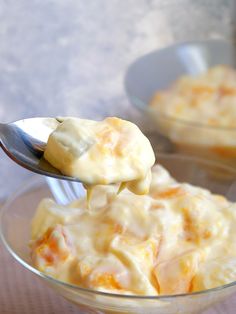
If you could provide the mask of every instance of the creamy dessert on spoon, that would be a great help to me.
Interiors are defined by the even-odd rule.
[[[33,118],[20,120],[9,124],[0,124],[0,145],[10,158],[22,166],[31,171],[44,175],[67,180],[83,182],[87,188],[93,185],[102,184],[121,183],[120,190],[126,186],[135,193],[140,194],[148,193],[151,177],[151,168],[155,161],[154,154],[150,143],[135,124],[115,117],[111,117],[101,121],[97,121],[74,118]]]
[[[134,123],[114,117],[110,117],[101,121],[97,121],[74,118],[69,118],[61,119],[61,122],[49,137],[44,154],[44,158],[51,164],[65,175],[78,178],[81,182],[85,183],[86,188],[96,185],[105,185],[115,183],[120,183],[120,189],[126,187],[133,192],[137,194],[144,194],[148,193],[151,180],[151,168],[155,162],[155,156],[153,150],[149,141]]]

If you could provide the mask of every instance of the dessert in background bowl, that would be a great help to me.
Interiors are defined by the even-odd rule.
[[[172,150],[214,159],[236,166],[236,124],[235,119],[236,111],[235,107],[236,97],[236,73],[234,69],[234,46],[228,42],[216,40],[211,41],[179,44],[149,54],[139,59],[131,65],[126,74],[125,83],[126,90],[131,102],[139,108],[145,111],[154,122],[155,128],[173,144]]]
[[[209,69],[205,72],[196,76],[181,76],[168,90],[156,92],[151,101],[149,109],[153,114],[159,124],[161,132],[167,136],[176,145],[179,150],[191,153],[198,153],[210,157],[221,159],[236,165],[236,140],[235,136],[236,128],[236,71],[231,67],[222,65],[218,65]],[[173,121],[168,121],[169,117]]]
[[[95,289],[91,286],[81,287],[70,282],[62,282],[63,278],[53,278],[49,272],[43,272],[35,268],[32,263],[28,244],[30,240],[30,227],[32,219],[35,214],[35,209],[43,197],[52,197],[47,186],[42,178],[37,178],[27,184],[10,199],[5,205],[2,210],[1,217],[1,235],[4,243],[9,251],[21,264],[41,278],[59,293],[82,309],[83,313],[152,313],[173,314],[177,312],[186,313],[195,313],[199,312],[213,304],[222,300],[231,294],[236,291],[236,285],[235,281],[222,285],[227,282],[222,282],[221,286],[211,289],[191,293],[187,293],[176,295],[151,295],[138,295],[138,292],[133,293],[127,292],[120,294],[115,291],[105,291],[101,289]],[[212,193],[225,195],[228,199],[235,202],[235,198],[236,186],[234,181],[236,174],[234,170],[225,166],[213,162],[209,162],[188,157],[161,155],[158,158],[158,163],[164,166],[174,178],[181,182],[186,182],[198,186],[209,189]],[[224,177],[217,177],[210,175],[216,171],[222,173]],[[146,220],[139,220],[137,215],[137,223],[145,224]],[[133,194],[134,198],[144,198],[147,196],[137,196]],[[223,273],[228,273],[227,269],[223,269],[221,275],[224,277]],[[224,198],[219,198],[219,202],[224,202]],[[108,279],[104,284],[112,283]],[[123,196],[130,192],[125,190]],[[163,176],[166,177],[166,172],[162,172]],[[63,251],[63,242],[60,247]],[[118,219],[123,219],[121,214]],[[213,266],[217,269],[217,263]],[[229,272],[232,276],[234,272]],[[203,282],[199,279],[198,283]],[[40,224],[36,224],[41,228]],[[138,285],[134,288],[138,289]]]

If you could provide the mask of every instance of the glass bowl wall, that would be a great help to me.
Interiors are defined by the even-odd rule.
[[[40,277],[44,283],[50,286],[61,295],[70,301],[78,305],[79,309],[84,313],[105,313],[116,314],[126,313],[173,314],[180,313],[185,314],[198,313],[215,303],[219,302],[227,297],[236,291],[236,282],[210,290],[188,294],[172,296],[148,297],[118,295],[99,292],[85,289],[56,280],[40,272],[32,266],[31,261],[29,248],[30,232],[30,224],[36,208],[40,200],[44,197],[53,197],[43,177],[35,176],[33,180],[23,184],[21,189],[15,193],[6,203],[3,207],[1,213],[1,237],[7,249],[16,260],[34,274]],[[180,181],[187,182],[207,188],[216,193],[220,193],[226,196],[233,201],[236,201],[236,171],[220,164],[205,161],[195,158],[173,155],[159,155],[158,162],[167,168],[174,177]]]

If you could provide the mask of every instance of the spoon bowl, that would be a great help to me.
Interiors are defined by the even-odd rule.
[[[4,152],[14,161],[21,166],[29,170],[39,174],[64,180],[77,181],[81,181],[77,178],[63,175],[60,171],[52,166],[44,159],[43,155],[50,133],[56,129],[60,122],[60,119],[44,117],[46,118],[32,118],[20,120],[7,124],[0,123],[0,145]]]

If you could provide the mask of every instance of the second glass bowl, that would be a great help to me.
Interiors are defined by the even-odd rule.
[[[154,123],[154,127],[158,133],[163,135],[166,140],[166,146],[169,150],[216,160],[223,162],[236,168],[236,128],[218,127],[214,127],[202,124],[201,121],[190,122],[174,118],[156,110],[148,105],[156,92],[167,88],[182,75],[197,75],[205,71],[211,67],[220,64],[235,66],[235,58],[234,54],[235,48],[233,44],[229,42],[221,40],[207,40],[209,41],[190,42],[177,44],[148,54],[140,58],[130,65],[125,76],[125,88],[131,103],[144,112]]]

